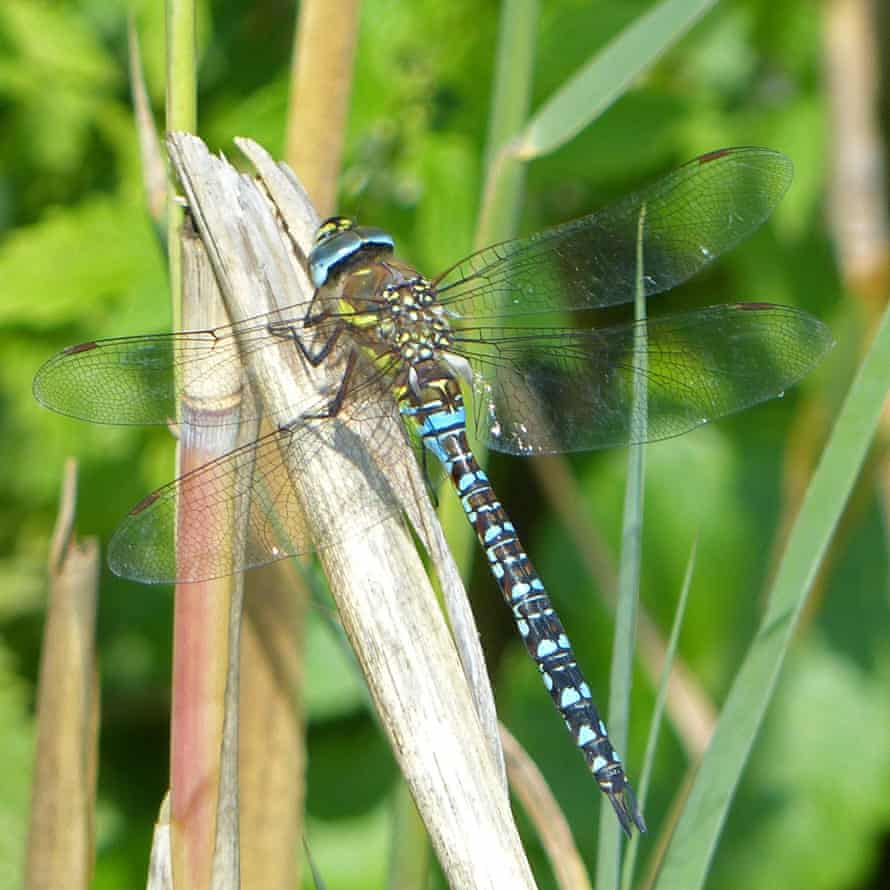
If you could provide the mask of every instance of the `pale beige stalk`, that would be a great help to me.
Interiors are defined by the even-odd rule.
[[[307,463],[287,468],[315,532],[323,528],[326,540],[343,541],[324,548],[320,555],[343,624],[363,670],[380,717],[451,886],[463,888],[529,888],[535,885],[514,825],[498,767],[480,725],[463,670],[410,535],[381,493],[381,482],[415,513],[422,482],[394,403],[382,408],[374,427],[374,440],[386,442],[385,481],[365,429],[344,417],[315,424],[319,443]],[[199,139],[178,133],[170,139],[171,157],[213,264],[233,319],[302,301],[311,290],[282,230],[282,222],[305,254],[316,222],[292,175],[275,165],[254,143],[238,142],[261,172],[265,194],[253,178],[240,175],[225,162],[210,155]],[[307,390],[315,404],[319,387],[332,385],[298,361],[294,350],[265,350],[251,355],[250,369],[267,409],[280,414],[283,407],[307,405]],[[426,524],[435,522],[429,505]],[[322,367],[325,377],[338,369]],[[349,498],[337,493],[345,485]],[[354,535],[356,524],[367,531]]]
[[[590,883],[582,857],[574,841],[569,824],[544,777],[533,760],[506,727],[501,725],[501,737],[511,786],[533,824],[547,856],[560,890],[590,890]]]
[[[338,182],[353,74],[353,64],[359,19],[360,0],[303,0],[300,5],[299,20],[296,36],[286,139],[286,160],[299,176],[321,217],[331,216],[336,207]]]
[[[237,673],[233,674],[233,653],[238,653],[238,577],[229,576],[211,581],[177,585],[174,603],[174,618],[170,803],[171,845],[175,883],[195,888],[237,886],[238,828],[231,820],[237,811],[237,696]],[[242,380],[237,368],[228,375],[185,374],[180,382],[185,393],[179,407],[180,473],[186,473],[238,446]],[[212,268],[200,239],[187,220],[181,235],[183,324],[190,330],[213,328],[228,321]],[[201,505],[201,492],[184,485],[178,507],[178,531],[193,539],[206,527],[207,517],[193,506],[193,498]],[[229,538],[236,547],[239,532],[233,522]],[[204,411],[212,411],[213,425],[206,425]],[[230,422],[221,423],[225,411]]]
[[[78,542],[74,536],[74,514],[76,498],[76,465],[71,459],[66,466],[61,502],[49,560],[49,590],[37,696],[37,737],[25,876],[25,890],[55,890],[60,887],[83,890],[89,887],[94,863],[94,816],[97,764],[99,700],[94,639],[100,551],[94,537]]]
[[[274,889],[298,887],[305,787],[305,752],[303,699],[304,669],[302,660],[307,592],[291,561],[283,561],[248,573],[245,579],[245,619],[242,630],[240,780],[241,872],[244,886]]]

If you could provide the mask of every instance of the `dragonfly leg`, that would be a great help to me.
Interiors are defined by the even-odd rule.
[[[336,393],[327,406],[320,411],[304,415],[299,419],[302,421],[306,420],[327,419],[336,416],[339,412],[349,392],[349,382],[356,366],[358,355],[353,349],[349,354],[343,374]]]
[[[334,348],[344,329],[342,325],[336,325],[330,335],[320,347],[314,352],[307,346],[295,325],[288,323],[281,324],[271,324],[268,329],[272,335],[284,339],[290,339],[303,357],[307,360],[312,367],[318,367],[330,354]],[[328,316],[321,314],[312,318],[308,318],[301,324],[304,329]]]

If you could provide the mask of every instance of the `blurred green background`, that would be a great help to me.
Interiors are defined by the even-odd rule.
[[[656,308],[748,300],[794,304],[831,323],[839,344],[821,368],[785,398],[648,449],[642,601],[667,634],[692,543],[700,546],[680,655],[718,705],[757,624],[790,479],[816,455],[860,353],[863,323],[855,301],[845,297],[825,219],[830,133],[820,5],[800,0],[722,3],[604,115],[563,149],[530,166],[519,228],[524,233],[586,213],[703,151],[736,144],[762,144],[785,151],[796,162],[796,183],[772,220],[747,243]],[[30,381],[41,362],[66,344],[101,337],[162,330],[170,323],[164,256],[145,209],[126,71],[125,0],[7,1],[0,8],[0,418],[0,888],[20,885],[33,743],[32,718],[46,584],[46,558],[64,457],[80,459],[78,530],[106,540],[130,506],[173,474],[173,446],[166,431],[93,427],[44,412],[31,398]],[[733,806],[708,886],[714,888],[876,888],[890,886],[890,695],[887,524],[872,466],[846,517]],[[470,251],[478,208],[500,4],[490,0],[417,5],[365,0],[339,209],[392,232],[403,256],[431,275]],[[103,570],[97,628],[103,699],[95,888],[140,886],[146,873],[152,823],[167,783],[171,591],[122,582]],[[353,890],[384,885],[390,797],[397,771],[345,660],[319,621],[311,634],[308,674],[309,726],[308,840],[328,886]],[[295,10],[286,0],[202,4],[199,135],[234,158],[233,136],[246,134],[281,155]],[[478,562],[471,585],[502,718],[534,757],[568,815],[583,853],[593,862],[599,800],[581,759],[574,756],[484,567]],[[612,621],[577,553],[521,459],[492,458],[491,475],[551,590],[600,699],[606,693]],[[532,108],[650,3],[627,0],[554,0],[542,4]],[[592,521],[616,560],[627,456],[620,451],[573,456],[570,460]],[[687,757],[670,725],[663,734],[647,821],[658,828],[687,769]],[[155,113],[163,111],[163,4],[143,3],[137,18]],[[642,673],[637,678],[628,762],[639,764],[654,696]],[[542,888],[554,885],[531,833],[527,845]]]

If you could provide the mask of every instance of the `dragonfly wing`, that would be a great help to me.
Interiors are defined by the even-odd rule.
[[[312,549],[310,541],[300,538],[277,537],[280,530],[289,529],[293,534],[303,526],[294,519],[302,514],[285,469],[282,449],[288,448],[288,433],[278,430],[201,466],[153,492],[134,507],[116,531],[109,545],[109,564],[116,574],[145,583],[165,583],[210,580]],[[246,541],[238,542],[236,529],[243,528],[239,511],[249,510]]]
[[[106,339],[71,346],[49,359],[37,372],[33,386],[34,395],[40,403],[56,412],[92,422],[128,425],[166,424],[177,418],[177,400],[190,397],[200,400],[202,409],[193,422],[213,426],[233,423],[231,414],[213,409],[239,391],[244,380],[242,359],[257,349],[277,348],[291,350],[295,348],[292,339],[283,334],[291,317],[298,331],[306,306],[300,305],[265,316],[248,319],[234,325],[207,330]],[[225,394],[206,398],[207,381],[214,381],[213,392]],[[248,418],[242,405],[241,419]]]
[[[293,422],[199,467],[150,494],[131,511],[115,533],[109,546],[109,562],[114,573],[149,584],[206,580],[261,566],[282,558],[324,548],[339,540],[342,526],[337,517],[346,514],[354,518],[349,534],[362,532],[379,519],[362,519],[381,514],[355,504],[356,491],[333,484],[325,487],[325,511],[312,517],[311,535],[302,519],[304,514],[290,473],[319,474],[319,452],[328,448],[342,449],[354,464],[365,451],[364,477],[374,486],[375,505],[384,504],[383,513],[398,511],[400,502],[388,479],[397,447],[395,436],[405,432],[388,387],[390,378],[367,368],[369,376],[350,391],[348,403],[335,418],[320,417],[330,405],[328,400],[317,403],[304,419]]]
[[[790,307],[765,304],[738,304],[717,306],[599,330],[554,329],[530,334],[478,330],[462,339],[458,348],[474,367],[474,405],[479,435],[495,450],[516,454],[553,453],[609,447],[636,441],[653,441],[679,435],[704,423],[780,395],[809,372],[834,343],[828,328],[812,315]],[[646,385],[635,390],[635,379]]]
[[[699,157],[646,188],[588,216],[527,237],[488,247],[458,263],[435,281],[442,300],[456,315],[505,317],[542,312],[606,307],[633,301],[638,275],[638,240],[642,241],[643,285],[647,296],[671,289],[691,277],[757,229],[770,214],[789,187],[793,171],[791,160],[781,153],[760,147],[723,149]]]

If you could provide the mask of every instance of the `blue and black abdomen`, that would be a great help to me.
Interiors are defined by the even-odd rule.
[[[455,486],[465,512],[483,548],[491,571],[512,613],[523,642],[542,675],[543,682],[601,789],[609,798],[624,830],[629,834],[633,825],[645,832],[645,825],[627,781],[620,759],[609,740],[606,728],[592,699],[591,692],[578,665],[566,632],[534,567],[518,539],[513,525],[468,446],[462,402],[458,394],[450,406],[429,403],[402,409],[419,423],[424,444],[442,463]]]

